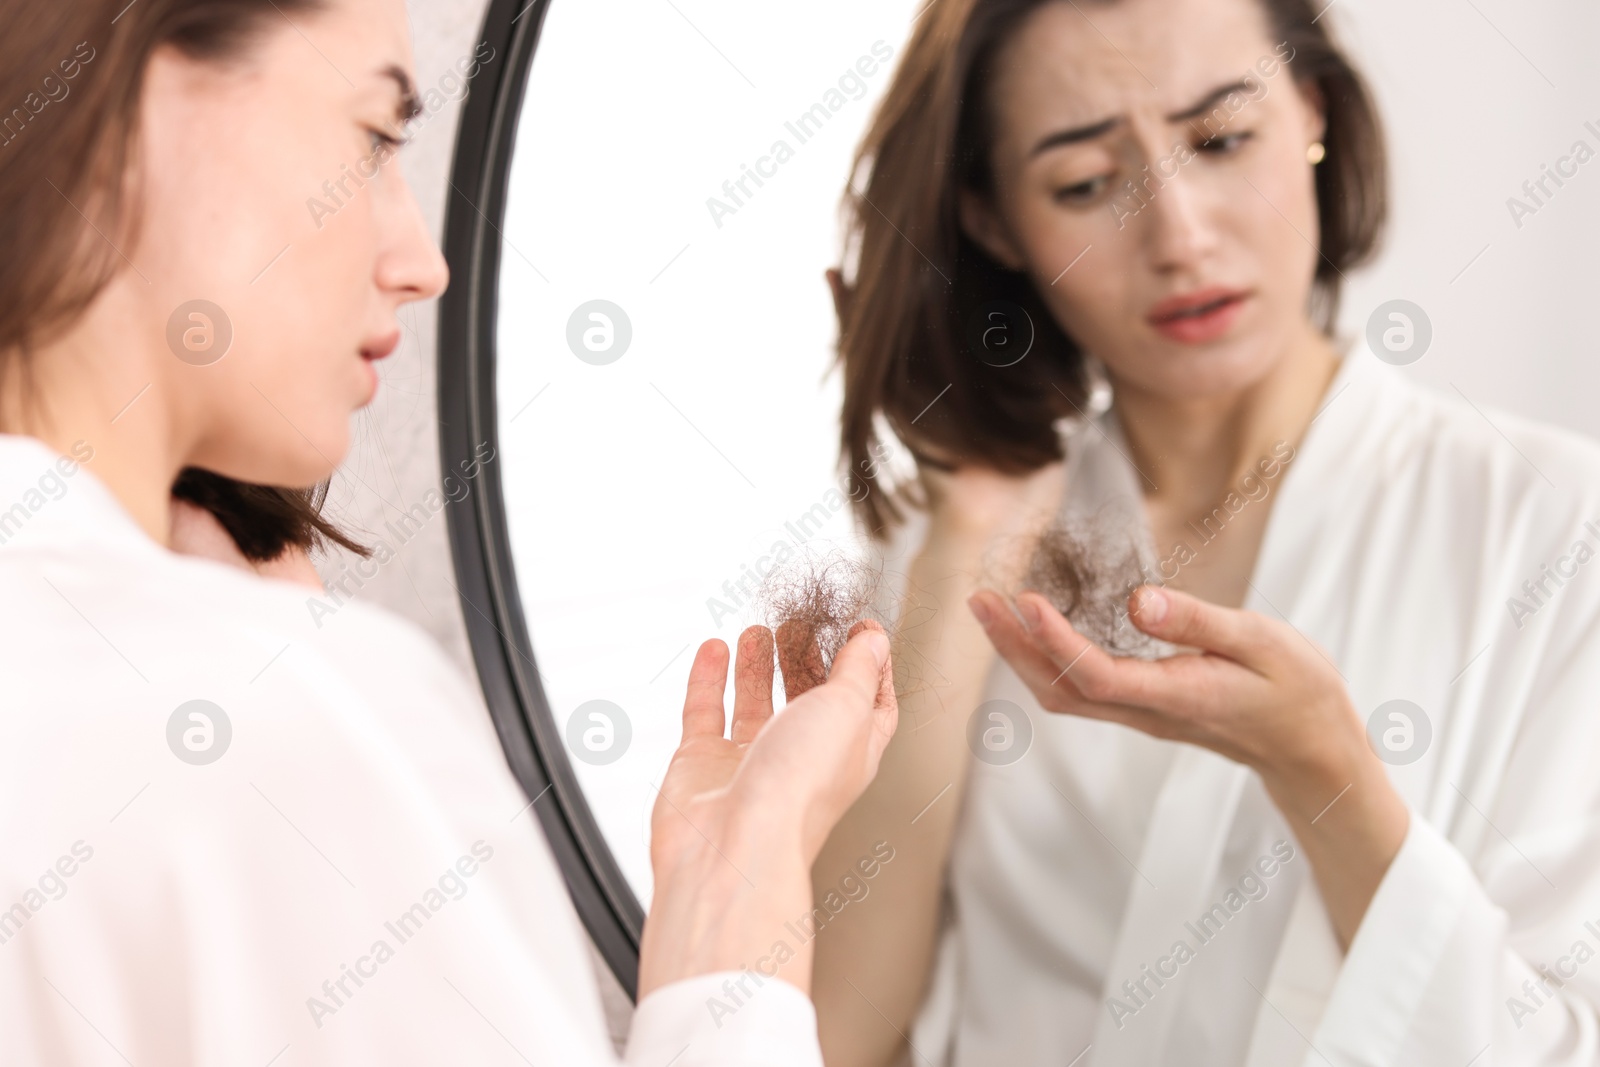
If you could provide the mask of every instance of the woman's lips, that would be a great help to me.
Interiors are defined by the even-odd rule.
[[[363,369],[368,379],[368,390],[363,406],[372,402],[375,397],[380,381],[376,368],[376,362],[390,355],[397,347],[402,337],[399,328],[380,338],[363,343],[360,350]]]
[[[393,352],[398,345],[401,337],[399,329],[395,330],[381,338],[363,344],[360,353],[362,358],[370,361],[384,358]]]
[[[1211,288],[1170,298],[1159,303],[1147,317],[1147,321],[1164,336],[1179,343],[1200,344],[1215,340],[1225,335],[1237,320],[1250,294],[1244,291],[1219,288]]]

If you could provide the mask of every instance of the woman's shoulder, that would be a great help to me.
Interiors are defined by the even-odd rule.
[[[89,539],[53,544],[32,538],[0,549],[0,597],[9,609],[0,616],[0,673],[9,679],[13,706],[20,712],[51,710],[40,726],[70,733],[91,721],[114,733],[131,727],[124,717],[103,715],[116,707],[154,714],[187,693],[276,716],[281,724],[317,722],[361,732],[363,720],[409,725],[418,741],[430,733],[440,740],[467,719],[485,719],[478,691],[434,639],[412,621],[361,601],[350,589],[317,590],[296,583],[260,577],[219,562],[173,554],[153,545]]]
[[[1516,623],[1528,583],[1544,583],[1541,599],[1559,586],[1561,603],[1551,615],[1574,639],[1600,622],[1600,584],[1584,573],[1586,561],[1600,557],[1600,442],[1569,428],[1518,413],[1454,386],[1445,391],[1408,381],[1391,381],[1386,387],[1392,416],[1379,422],[1388,427],[1387,461],[1372,473],[1390,517],[1405,517],[1407,534],[1459,580],[1474,576],[1467,586],[1495,612]]]
[[[1325,413],[1343,406],[1333,420],[1342,424],[1333,434],[1332,460],[1353,475],[1389,483],[1408,482],[1460,511],[1463,520],[1490,519],[1495,511],[1508,515],[1530,508],[1549,517],[1585,513],[1600,520],[1600,442],[1577,431],[1503,408],[1493,396],[1479,395],[1454,383],[1426,384],[1358,349],[1345,358],[1358,362],[1339,377],[1348,382],[1349,403],[1335,395],[1325,404]]]
[[[1600,441],[1569,428],[1503,408],[1491,397],[1472,397],[1454,385],[1451,394],[1408,383],[1409,402],[1419,419],[1425,420],[1446,448],[1440,451],[1440,459],[1486,470],[1504,467],[1509,478],[1541,482],[1578,493],[1600,494]]]

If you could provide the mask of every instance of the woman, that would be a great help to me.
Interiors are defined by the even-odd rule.
[[[818,952],[816,995],[830,1065],[882,1065],[904,1050],[920,1065],[1592,1064],[1600,1061],[1598,888],[1600,578],[1582,568],[1600,545],[1600,457],[1587,441],[1410,388],[1368,349],[1330,336],[1342,278],[1375,247],[1384,217],[1383,150],[1369,94],[1327,33],[1321,5],[1289,0],[944,0],[923,14],[857,159],[871,166],[849,201],[859,265],[849,287],[832,275],[841,307],[845,456],[856,479],[878,476],[884,422],[917,457],[928,516],[909,576],[895,658],[925,679],[874,783],[837,829],[817,864],[818,881],[866,841],[888,836],[898,851],[868,906],[845,911]],[[1144,585],[1126,601],[1133,629],[1197,653],[1153,661],[1111,655],[1033,592],[1006,598],[984,579],[1042,517],[1085,527],[1120,520],[1143,548]],[[885,539],[905,514],[872,493],[860,517]],[[1403,346],[1416,318],[1379,321],[1379,346]],[[1089,402],[1096,374],[1110,385],[1108,409]]]
[[[410,1063],[614,1064],[581,928],[552,859],[471,687],[416,628],[355,603],[313,620],[304,610],[303,567],[273,551],[327,531],[304,496],[241,493],[237,485],[314,486],[347,451],[349,416],[373,397],[377,362],[397,345],[399,305],[436,296],[447,277],[392,153],[416,102],[404,5],[397,0],[140,0],[63,4],[32,0],[9,7],[0,52],[0,99],[16,103],[0,158],[0,578],[0,716],[0,1061],[19,1064]],[[656,891],[644,936],[628,1063],[818,1065],[808,944],[783,945],[785,924],[810,911],[809,867],[831,826],[870,778],[896,719],[882,632],[852,638],[822,685],[771,714],[773,635],[755,627],[740,638],[731,739],[723,736],[727,646],[707,641],[692,664],[682,743],[662,781],[651,829]],[[306,200],[348,171],[362,174],[332,218],[307,213]],[[240,567],[173,553],[174,542],[217,555],[223,526],[234,536]]]

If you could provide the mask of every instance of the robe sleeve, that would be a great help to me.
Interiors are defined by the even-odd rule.
[[[1413,807],[1409,831],[1352,941],[1304,1064],[1428,1067],[1592,1067],[1600,1062],[1600,707],[1600,612],[1589,606],[1554,619],[1545,634],[1512,636],[1531,644],[1545,638],[1537,654],[1525,656],[1526,702],[1517,715],[1479,721],[1468,744],[1435,738],[1440,765],[1431,787],[1431,809],[1447,817],[1432,823]],[[1494,753],[1490,759],[1452,758],[1451,751]]]
[[[633,1019],[625,1060],[627,1067],[713,1067],[822,1067],[815,1011],[811,1000],[794,985],[779,979],[768,979],[745,997],[735,985],[742,980],[750,991],[750,976],[739,972],[722,972],[682,980],[655,990],[640,1002]]]

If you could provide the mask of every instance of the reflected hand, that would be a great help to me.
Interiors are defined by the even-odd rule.
[[[1200,745],[1261,771],[1264,778],[1318,783],[1337,792],[1347,782],[1351,767],[1370,756],[1362,724],[1333,665],[1319,649],[1289,625],[1253,612],[1221,608],[1179,591],[1146,586],[1129,597],[1129,618],[1141,631],[1174,644],[1199,649],[1198,654],[1181,654],[1153,661],[1112,656],[1081,634],[1038,592],[1018,594],[1015,614],[994,591],[980,591],[969,602],[999,653],[1014,668],[1047,710],[1118,722],[1157,737]]]
[[[1047,710],[1120,723],[1156,737],[1200,745],[1254,769],[1312,857],[1320,878],[1334,877],[1323,889],[1338,931],[1348,942],[1407,830],[1410,815],[1367,740],[1364,724],[1349,698],[1340,675],[1324,652],[1289,624],[1248,611],[1223,608],[1178,591],[1146,586],[1129,596],[1129,617],[1141,631],[1174,644],[1199,650],[1153,661],[1111,656],[1082,635],[1043,596],[1029,591],[1016,596],[1016,614],[999,594],[985,589],[968,600],[994,645]]]

